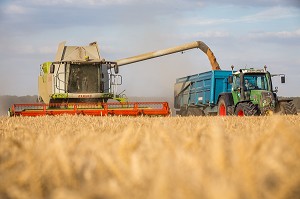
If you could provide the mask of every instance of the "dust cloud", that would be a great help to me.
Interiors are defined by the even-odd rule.
[[[5,95],[7,96],[0,96],[0,116],[7,115],[8,110],[13,104],[22,103],[36,103],[37,99],[37,96],[11,96]]]

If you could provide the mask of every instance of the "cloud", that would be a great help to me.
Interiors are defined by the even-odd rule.
[[[158,3],[162,4],[171,3],[189,4],[193,3],[198,6],[201,7],[205,5],[212,4],[221,4],[230,5],[228,4],[239,6],[255,6],[253,7],[262,6],[272,6],[270,7],[277,6],[291,6],[300,7],[300,3],[299,0],[253,0],[249,1],[231,0],[217,0],[210,2],[208,2],[204,0],[177,0],[175,3],[174,0],[145,0],[141,1],[135,0],[84,0],[86,1],[78,0],[47,0],[49,1],[41,0],[24,0],[35,4],[42,5],[79,5],[84,6],[89,5],[93,6],[122,5],[133,5],[147,3]]]
[[[185,40],[191,39],[206,38],[225,38],[230,36],[230,33],[226,31],[203,31],[205,32],[190,33],[183,34],[182,33],[181,38]]]
[[[226,24],[239,23],[249,23],[262,22],[276,20],[280,19],[295,18],[300,16],[299,11],[292,8],[278,7],[272,7],[254,14],[250,15],[243,16],[239,18],[214,18],[216,19],[204,18],[201,17],[191,18],[180,19],[176,22],[181,25],[199,25],[203,26],[218,25]]]
[[[122,6],[126,5],[138,7],[141,5],[155,5],[153,4],[159,5],[156,7],[165,6],[163,5],[173,6],[177,5],[178,8],[184,9],[196,7],[198,8],[210,5],[224,5],[228,6],[229,5],[240,6],[263,7],[272,7],[276,6],[285,7],[296,7],[300,8],[300,0],[253,0],[249,1],[231,0],[217,0],[208,2],[204,0],[145,0],[141,1],[137,0],[81,0],[10,0],[10,4],[22,5],[31,6],[44,6],[77,7],[91,7],[98,6],[96,7],[107,6],[115,6],[122,5]]]
[[[296,38],[300,39],[300,29],[293,31],[288,31],[270,32],[256,32],[250,33],[247,35],[251,38],[265,39],[266,38],[270,39],[271,38],[288,39],[292,39]]]
[[[261,7],[272,7],[276,6],[287,7],[296,7],[300,8],[300,1],[298,0],[253,0],[249,1],[233,0],[215,0],[210,2],[212,3],[210,4],[221,4],[238,6],[242,6]],[[194,0],[196,1],[198,0]]]
[[[136,5],[148,3],[163,3],[163,1],[157,0],[146,0],[142,1],[134,0],[21,0],[15,0],[13,1],[19,4],[20,3],[27,5],[38,6],[56,6],[67,7],[65,6],[72,7],[79,7],[106,6],[128,5]]]
[[[43,54],[54,54],[56,51],[56,47],[43,46],[43,47],[27,44],[18,43],[20,44],[18,45],[7,45],[4,47],[0,47],[0,52],[4,54],[24,55],[28,55]]]
[[[11,4],[7,5],[7,6],[3,8],[3,12],[6,14],[12,15],[19,14],[24,14],[28,13],[28,9],[25,8],[25,7],[18,5],[14,4]]]
[[[23,1],[18,0],[14,2],[16,2],[20,3],[21,2],[24,4],[30,5],[47,6],[64,6],[69,5],[76,6],[80,5],[81,6],[92,6],[99,5],[97,6],[114,5],[120,5],[129,4],[137,0],[84,0],[86,1],[78,0],[36,0],[21,0]]]
[[[240,21],[238,22],[251,22],[264,21],[275,20],[279,19],[290,18],[299,17],[299,11],[291,8],[280,7],[276,6],[278,7],[273,7],[266,10],[264,10],[253,15],[246,16],[242,17]]]

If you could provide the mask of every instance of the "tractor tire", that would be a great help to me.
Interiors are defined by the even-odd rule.
[[[230,115],[229,106],[228,102],[225,100],[225,97],[220,97],[218,104],[218,110],[217,114],[220,116],[223,116]]]
[[[292,104],[294,103],[290,101],[288,102],[280,102],[280,110],[281,114],[290,115],[297,115],[297,110],[294,104]]]
[[[235,113],[238,116],[251,116],[258,115],[259,112],[257,106],[256,106],[251,102],[242,102],[244,103],[239,103],[236,108]]]
[[[188,107],[187,111],[186,112],[186,116],[204,116],[205,115],[203,111],[204,110],[199,109],[201,108],[193,107]]]

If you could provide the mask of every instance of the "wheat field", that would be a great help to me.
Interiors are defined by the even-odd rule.
[[[74,199],[127,198],[210,198],[214,199],[225,198],[235,199],[280,198],[300,198],[300,116],[239,117],[175,117],[159,118],[141,117],[133,118],[127,117],[47,116],[34,118],[28,117],[0,117],[0,198],[37,199],[41,198],[54,199],[61,199],[70,198]]]

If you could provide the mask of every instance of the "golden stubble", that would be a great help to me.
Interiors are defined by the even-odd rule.
[[[63,116],[53,117],[16,117],[12,118],[0,117],[0,198],[134,198],[294,198],[299,196],[300,178],[300,116],[242,117],[170,117],[164,118],[136,117],[100,117],[78,116]]]

